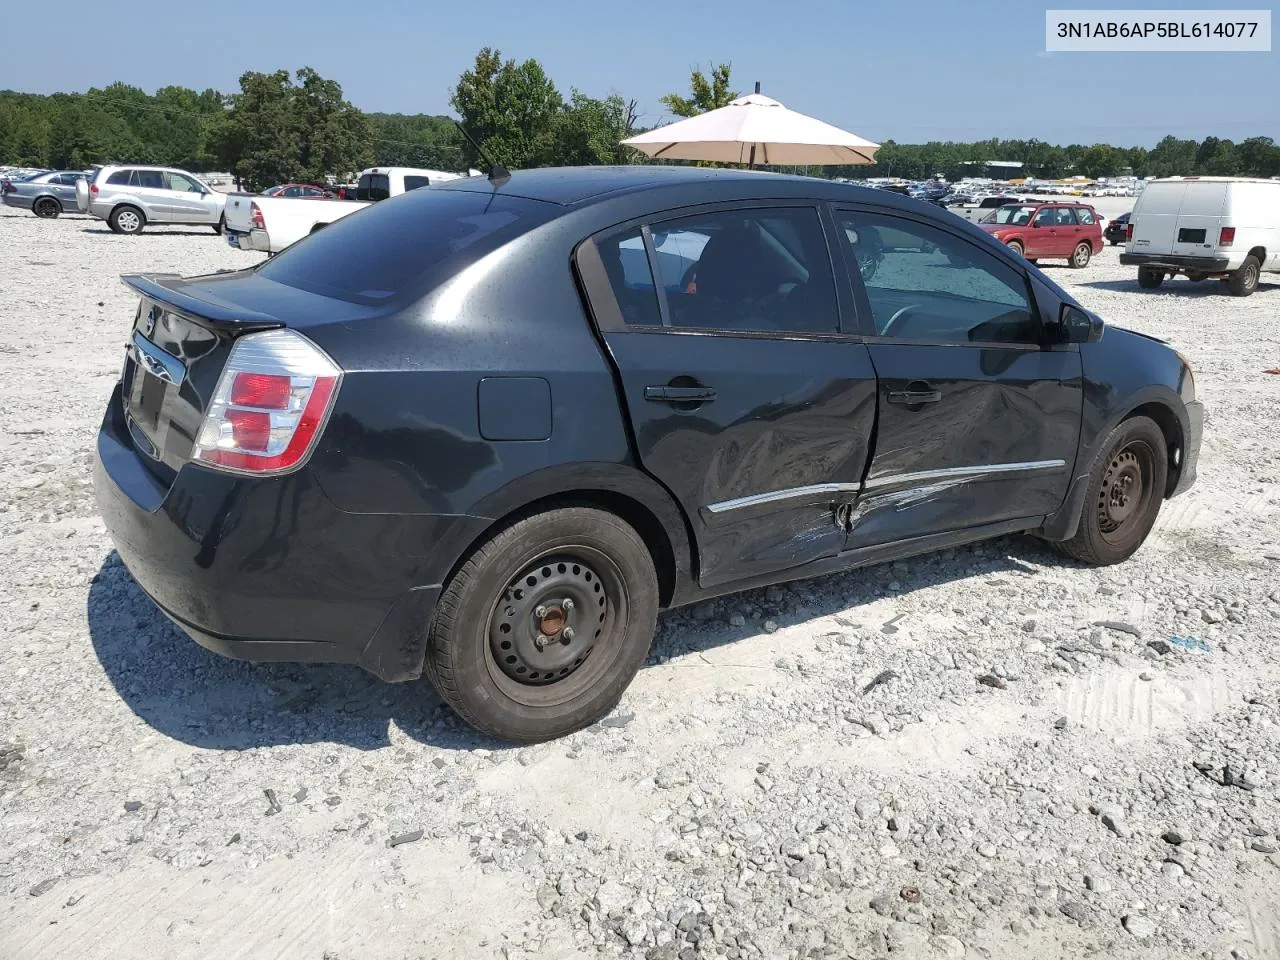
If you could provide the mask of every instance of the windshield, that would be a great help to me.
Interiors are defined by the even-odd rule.
[[[998,208],[986,221],[1004,225],[1025,225],[1029,223],[1037,207],[1033,205],[1011,205]]]
[[[403,301],[422,295],[483,256],[554,217],[563,208],[545,202],[484,191],[419,189],[371,206],[339,220],[282,251],[257,269],[267,279],[322,295],[371,306]]]

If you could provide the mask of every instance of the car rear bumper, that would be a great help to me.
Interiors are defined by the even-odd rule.
[[[225,239],[229,246],[245,251],[270,252],[270,238],[265,230],[240,231],[229,228],[224,229]]]
[[[31,209],[33,204],[33,197],[19,195],[15,193],[3,194],[2,200],[5,205],[21,209]]]
[[[466,542],[471,528],[484,529],[478,517],[354,514],[337,508],[306,469],[283,477],[258,479],[239,477],[191,465],[184,467],[167,490],[135,454],[116,388],[98,436],[95,481],[98,507],[119,554],[137,583],[165,614],[199,644],[225,656],[258,661],[352,662],[391,682],[420,676],[428,629],[443,579],[456,558],[433,548],[440,543]]]
[[[1146,254],[1125,252],[1120,255],[1121,265],[1159,267],[1170,271],[1221,272],[1231,269],[1229,257],[1211,257]]]
[[[1175,496],[1188,490],[1194,483],[1197,477],[1198,460],[1201,447],[1204,416],[1203,404],[1199,401],[1192,401],[1185,404],[1188,419],[1185,440],[1181,454],[1180,470],[1177,485],[1170,496]]]

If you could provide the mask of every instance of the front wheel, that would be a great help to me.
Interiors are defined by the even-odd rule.
[[[1076,534],[1069,540],[1055,544],[1061,551],[1074,558],[1092,565],[1111,565],[1127,559],[1142,545],[1154,524],[1164,496],[1168,466],[1167,449],[1164,435],[1153,420],[1139,415],[1123,422],[1107,437],[1091,467],[1088,491]]]
[[[225,215],[219,217],[219,220],[213,226],[214,233],[218,235],[224,234],[225,226]]]
[[[33,206],[33,211],[36,216],[41,218],[50,219],[58,217],[61,212],[61,207],[57,200],[47,197],[38,199]]]
[[[1247,296],[1253,293],[1258,285],[1260,274],[1260,262],[1257,257],[1250,255],[1245,258],[1240,268],[1231,274],[1227,282],[1228,291],[1231,295],[1239,297]]]
[[[1092,254],[1092,248],[1090,243],[1086,242],[1081,242],[1075,248],[1069,262],[1070,267],[1074,269],[1080,269],[1085,267],[1089,264]]]
[[[1024,248],[1022,243],[1016,240],[1008,241],[1007,245],[1010,250],[1019,256],[1024,256]]]
[[[565,735],[603,718],[616,704],[641,665],[651,645],[659,603],[657,580],[649,550],[635,530],[615,515],[589,506],[554,509],[519,521],[486,541],[459,569],[441,596],[429,634],[425,670],[442,698],[468,723],[485,733],[506,740],[536,743]]]
[[[1166,277],[1163,271],[1149,267],[1139,267],[1137,277],[1139,286],[1144,289],[1154,289],[1160,287]]]

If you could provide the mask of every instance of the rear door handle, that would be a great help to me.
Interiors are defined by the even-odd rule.
[[[657,385],[645,386],[644,394],[645,400],[661,402],[709,402],[716,398],[716,391],[708,387]]]
[[[941,401],[941,391],[931,388],[929,384],[924,382],[913,382],[907,385],[908,389],[900,391],[890,391],[887,398],[889,402],[911,406],[929,403],[935,403]]]

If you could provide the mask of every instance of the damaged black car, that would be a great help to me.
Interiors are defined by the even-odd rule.
[[[658,611],[742,589],[842,570],[1023,530],[1092,565],[1122,562],[1144,543],[1163,501],[1194,483],[1203,417],[1188,364],[1165,343],[1105,325],[1041,272],[976,227],[921,201],[846,184],[731,170],[642,166],[539,170],[457,180],[406,194],[339,221],[253,269],[208,277],[128,276],[139,297],[122,372],[98,434],[97,500],[123,561],[155,603],[202,646],[234,658],[355,663],[391,682],[428,675],[446,702],[477,728],[510,741],[543,741],[591,724],[614,707],[649,651]]]

